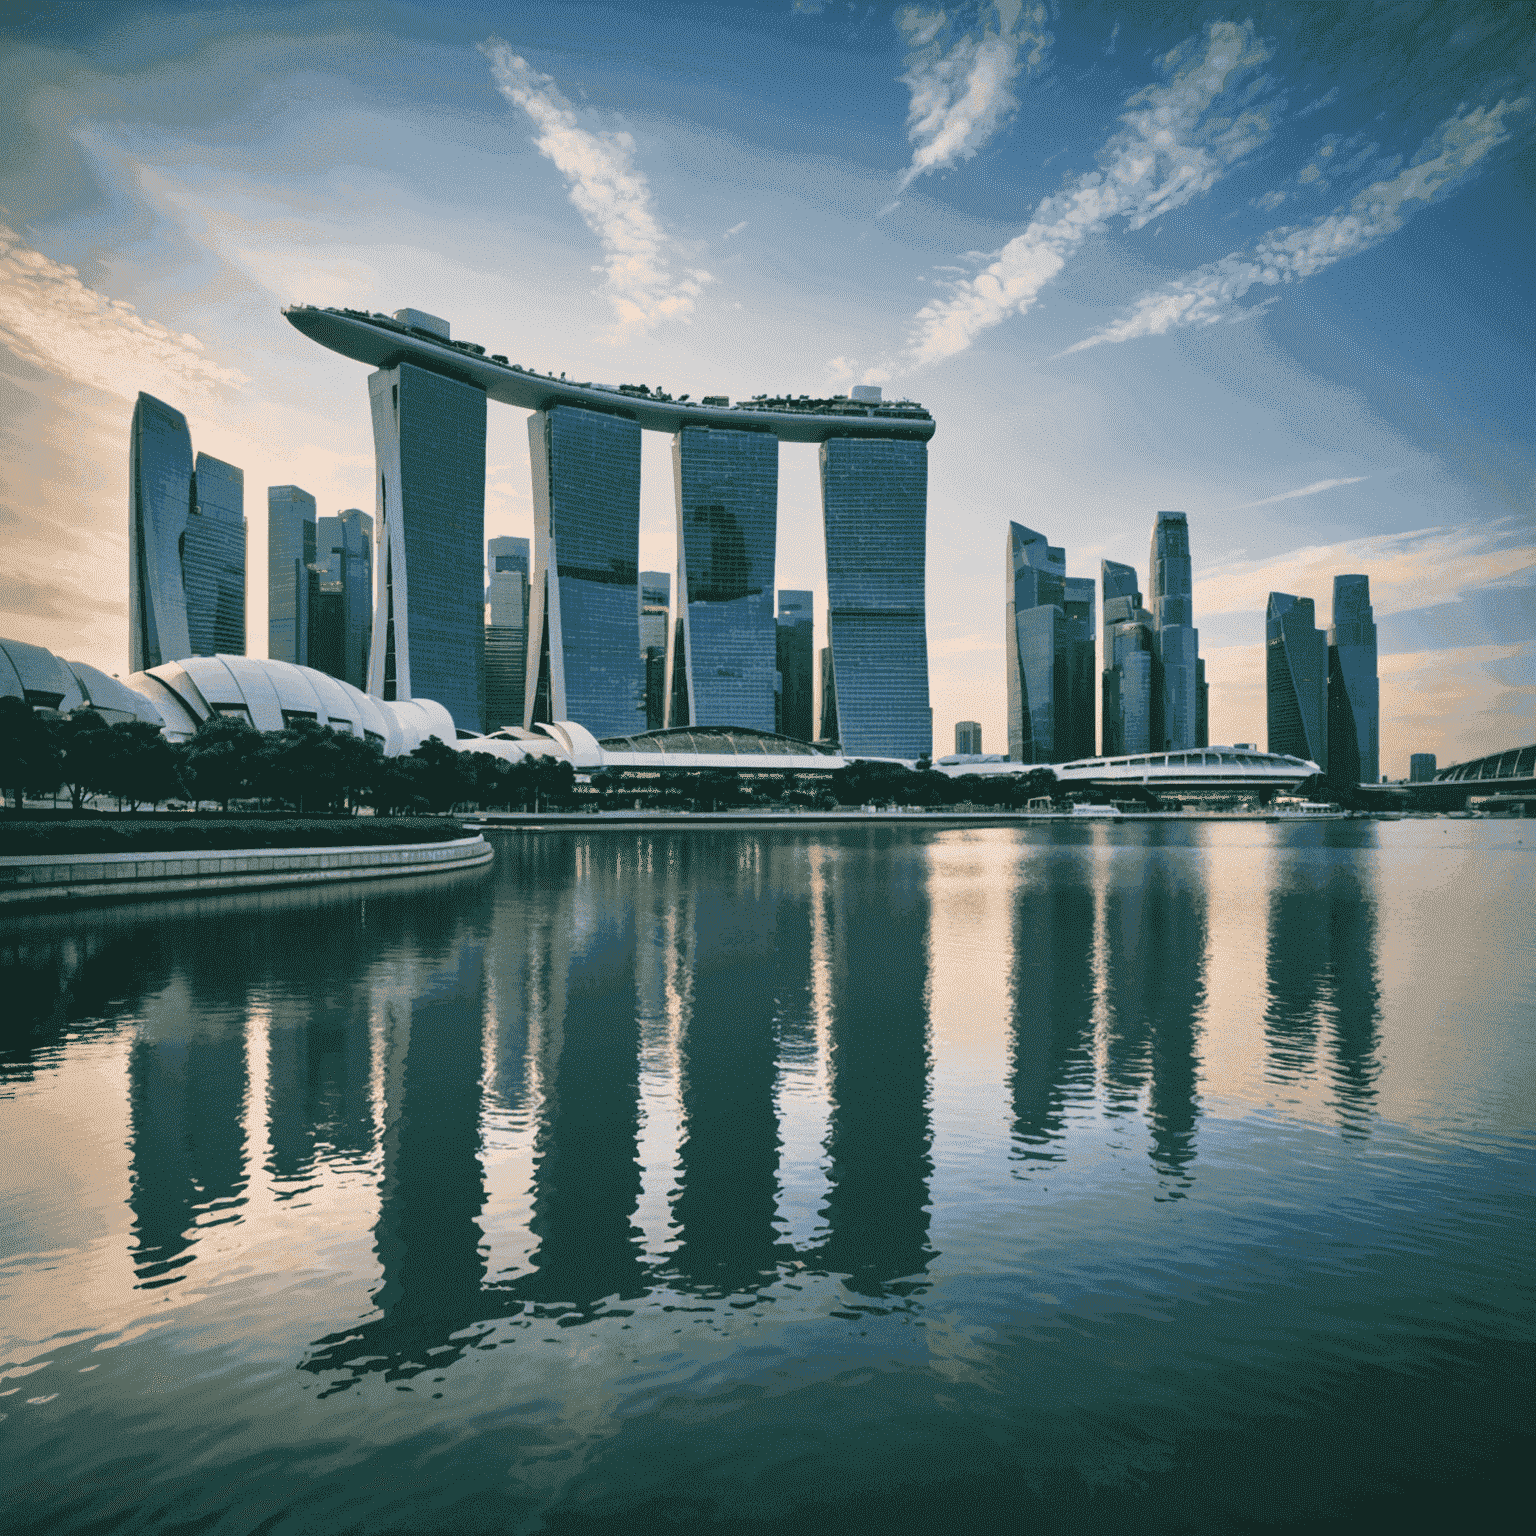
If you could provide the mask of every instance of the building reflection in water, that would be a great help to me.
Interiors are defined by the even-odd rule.
[[[1092,1094],[1094,1045],[1094,895],[1086,882],[1063,882],[1058,875],[1041,884],[1021,880],[1014,899],[1010,1005],[1010,1093],[1015,1152],[1023,1159],[1059,1160],[1066,1108],[1072,1099]]]
[[[1198,1113],[1198,1021],[1203,1008],[1207,930],[1204,888],[1192,853],[1188,864],[1172,854],[1150,847],[1139,861],[1124,864],[1105,894],[1104,926],[1107,1015],[1103,1095],[1111,1113],[1132,1109],[1147,1090],[1152,1160],[1169,1197],[1177,1197],[1190,1181]]]
[[[928,983],[929,915],[928,869],[920,845],[907,846],[875,832],[864,846],[844,845],[830,881],[831,1122],[828,1143],[830,1189],[823,1215],[829,1231],[815,1260],[819,1268],[846,1276],[848,1289],[870,1296],[905,1292],[934,1256],[928,1242],[931,1148]]]
[[[1286,847],[1278,861],[1269,903],[1265,1027],[1268,1078],[1279,1084],[1300,1084],[1315,1071],[1320,1031],[1326,1024],[1332,1059],[1329,1072],[1336,1114],[1346,1132],[1366,1135],[1375,1104],[1379,1072],[1380,986],[1377,965],[1377,903],[1364,866],[1347,845],[1321,850],[1313,842]],[[1321,843],[1335,828],[1306,828]]]
[[[683,1118],[680,1185],[672,1210],[680,1235],[673,1263],[687,1288],[712,1297],[752,1291],[777,1272],[776,1229],[779,1126],[774,1096],[777,1064],[775,968],[776,899],[764,888],[764,840],[709,837],[679,847],[688,939],[693,958],[691,1006],[682,1035],[680,1071]]]

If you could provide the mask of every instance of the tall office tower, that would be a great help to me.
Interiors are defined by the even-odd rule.
[[[1005,550],[1009,758],[1014,761],[1048,763],[1092,755],[1094,735],[1094,585],[1091,579],[1065,577],[1065,549],[1048,545],[1044,536],[1010,521]]]
[[[243,470],[203,453],[196,454],[193,494],[182,546],[182,559],[190,655],[246,654],[246,567],[247,533],[243,507]]]
[[[130,438],[130,670],[136,672],[191,654],[181,561],[182,543],[193,495],[193,462],[190,437],[184,415],[155,398],[140,392],[133,413]]]
[[[781,589],[778,594],[776,649],[778,684],[776,692],[776,729],[782,734],[806,742],[813,740],[814,646],[814,624],[813,595],[810,591]]]
[[[1316,627],[1313,600],[1271,591],[1267,600],[1266,642],[1267,751],[1313,761],[1326,771],[1328,764],[1328,648],[1325,633]]]
[[[295,485],[268,487],[268,657],[303,665],[309,664],[311,604],[319,585],[313,568],[317,559],[316,498]]]
[[[489,613],[485,629],[485,723],[487,731],[522,726],[525,716],[531,547],[529,539],[506,536],[487,540],[488,601]]]
[[[1157,678],[1153,617],[1142,605],[1138,574],[1133,567],[1109,560],[1100,562],[1103,592],[1102,671],[1102,751],[1106,756],[1149,752],[1154,739],[1159,739],[1161,691]]]
[[[1209,745],[1209,694],[1205,668],[1205,660],[1197,656],[1196,663],[1196,703],[1195,746],[1203,748]]]
[[[1437,767],[1437,758],[1435,753],[1415,753],[1410,755],[1409,783],[1433,782]]]
[[[1330,777],[1342,785],[1373,784],[1379,782],[1379,691],[1377,667],[1377,639],[1367,575],[1343,575],[1334,577],[1332,620],[1328,636],[1328,744]]]
[[[666,723],[666,663],[670,613],[671,579],[670,572],[640,572],[640,652],[644,665],[646,730],[662,729]]]
[[[372,517],[358,509],[350,509],[316,520],[315,584],[310,590],[309,665],[362,689],[366,688],[373,608]]]
[[[599,738],[633,734],[645,718],[644,673],[637,646],[640,429],[637,421],[562,403],[534,413],[528,422],[534,489],[535,529],[526,722],[574,719]]]
[[[844,753],[911,760],[932,754],[932,730],[926,642],[925,573],[927,450],[925,441],[851,437],[828,439],[820,448],[828,601],[828,637],[836,683],[836,718]]]
[[[376,591],[368,692],[388,700],[422,696],[444,704],[460,730],[481,730],[484,706],[484,521],[486,398],[484,390],[403,361],[368,376],[378,479]]]
[[[775,640],[773,594],[777,500],[778,442],[774,434],[688,426],[673,436],[673,456],[678,518],[678,623],[670,666],[673,676],[671,725],[738,725],[769,731],[774,729]]]
[[[979,722],[969,721],[959,721],[955,728],[955,751],[957,755],[980,755],[982,751],[982,730]]]
[[[1155,651],[1161,675],[1162,739],[1153,741],[1153,750],[1184,748],[1196,745],[1198,704],[1197,687],[1198,631],[1193,627],[1191,563],[1187,516],[1184,512],[1158,511],[1151,539],[1149,608],[1154,620]]]
[[[832,650],[829,646],[820,648],[820,692],[821,696],[819,741],[836,744],[839,740],[839,722]]]

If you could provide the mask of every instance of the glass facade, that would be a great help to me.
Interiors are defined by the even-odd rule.
[[[645,671],[638,645],[638,543],[641,428],[631,419],[560,404],[529,418],[535,523],[532,636],[537,636],[530,662],[531,720],[572,719],[600,737],[631,734],[646,720]]]
[[[836,724],[845,754],[906,759],[932,755],[932,731],[926,643],[925,574],[927,451],[925,442],[853,437],[828,439],[820,447],[820,457],[828,594],[828,635],[836,684]]]
[[[1436,774],[1437,755],[1433,753],[1415,753],[1410,755],[1409,783],[1433,782]]]
[[[1092,754],[1094,735],[1095,658],[1093,581],[1065,576],[1065,549],[1049,545],[1044,535],[1010,522],[1005,549],[1007,694],[1010,760],[1050,764]]]
[[[489,539],[487,549],[489,615],[486,628],[485,686],[486,692],[486,730],[493,730],[508,726],[522,727],[526,712],[525,701],[531,561],[531,547],[528,539],[507,536]]]
[[[647,730],[663,729],[666,719],[666,663],[672,577],[666,572],[640,572],[640,649],[645,668],[645,694]]]
[[[1103,597],[1102,676],[1102,753],[1113,754],[1149,751],[1161,735],[1159,727],[1161,696],[1157,673],[1152,615],[1143,607],[1137,572],[1130,566],[1107,560],[1100,563]]]
[[[672,666],[684,668],[684,687],[672,686],[673,697],[686,700],[686,718],[674,715],[669,725],[738,725],[767,730],[774,728],[776,644],[773,586],[777,505],[778,441],[772,433],[689,427],[673,436],[673,452],[678,524],[678,612],[682,622],[682,647],[672,657]]]
[[[1160,676],[1162,740],[1153,744],[1157,750],[1196,746],[1199,708],[1198,633],[1193,626],[1191,561],[1187,514],[1175,511],[1158,511],[1151,539],[1149,608],[1155,624],[1154,636]]]
[[[802,590],[779,590],[776,629],[776,709],[777,729],[783,734],[802,741],[812,741],[814,731],[814,624],[813,593]]]
[[[313,568],[317,558],[316,498],[295,485],[269,487],[268,496],[268,658],[309,665],[311,601],[318,593],[318,581]]]
[[[955,754],[960,755],[979,755],[983,753],[982,740],[982,729],[979,722],[969,721],[960,721],[955,726]]]
[[[378,478],[379,588],[370,653],[369,691],[386,698],[428,697],[446,706],[459,730],[480,731],[484,713],[484,523],[486,396],[482,390],[407,363],[369,376]]]
[[[189,433],[183,413],[142,392],[135,405],[130,434],[130,671],[137,672],[191,654],[182,567],[182,543],[193,499],[193,460]]]
[[[246,654],[246,563],[247,533],[243,507],[243,470],[200,452],[195,461],[193,498],[183,540],[182,557],[190,655]]]
[[[836,744],[839,740],[839,731],[835,679],[831,647],[821,647],[819,663],[821,700],[818,741]]]
[[[1328,648],[1325,633],[1316,627],[1313,600],[1276,592],[1269,593],[1266,620],[1266,677],[1267,745],[1269,752],[1304,758],[1327,770]]]
[[[372,517],[356,508],[316,520],[316,584],[310,593],[309,665],[359,688],[365,688],[372,622],[373,583],[372,568]]]
[[[1328,637],[1328,764],[1331,777],[1344,784],[1379,783],[1379,691],[1377,661],[1377,637],[1367,575],[1343,575],[1334,577],[1332,622]]]

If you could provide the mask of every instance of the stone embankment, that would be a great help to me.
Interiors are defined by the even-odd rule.
[[[440,842],[362,846],[231,849],[185,852],[0,856],[0,914],[43,907],[91,902],[131,900],[401,877],[464,869],[490,863],[495,854],[479,834]]]

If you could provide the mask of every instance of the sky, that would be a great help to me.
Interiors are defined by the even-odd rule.
[[[926,577],[935,750],[949,749],[957,719],[981,721],[986,750],[1005,750],[1004,541],[1012,519],[1066,547],[1068,574],[1096,577],[1104,557],[1145,567],[1156,511],[1188,512],[1212,741],[1265,741],[1263,610],[1271,589],[1311,597],[1326,624],[1334,574],[1369,575],[1380,640],[1382,772],[1401,777],[1416,750],[1452,763],[1536,737],[1536,251],[1536,11],[1508,3],[1041,4],[631,3],[28,4],[0,2],[0,632],[119,673],[127,671],[128,425],[140,389],[185,411],[195,447],[243,467],[249,532],[248,651],[265,653],[266,486],[299,483],[329,512],[373,501],[366,367],[315,346],[281,319],[285,303],[423,309],[526,367],[701,394],[834,393],[864,381],[933,412]],[[777,585],[825,592],[815,447],[782,445]],[[494,407],[488,444],[487,535],[532,533],[525,412]],[[669,442],[644,434],[641,567],[676,563]]]

